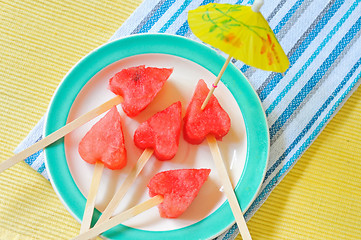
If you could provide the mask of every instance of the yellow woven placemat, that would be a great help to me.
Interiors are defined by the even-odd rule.
[[[12,152],[45,113],[52,94],[60,81],[69,69],[81,58],[93,49],[106,42],[142,1],[72,1],[0,1],[1,14],[0,37],[0,141],[1,162],[12,156]],[[291,171],[275,189],[265,203],[250,221],[249,226],[253,239],[359,239],[361,231],[361,182],[360,178],[361,170],[361,140],[361,89],[358,89],[328,125]],[[20,163],[0,175],[0,239],[70,239],[79,233],[80,224],[74,220],[58,199],[52,188],[50,183],[24,163]]]

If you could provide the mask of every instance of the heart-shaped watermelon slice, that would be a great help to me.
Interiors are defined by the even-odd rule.
[[[178,149],[182,118],[181,115],[182,108],[180,100],[167,108],[155,114],[151,117],[145,122],[140,125],[135,132],[134,137],[134,141],[136,146],[142,149],[149,148],[154,149],[154,153],[155,157],[159,160],[168,160],[172,159],[175,155]]]
[[[197,195],[200,189],[204,183],[206,181],[211,170],[209,169],[179,169],[175,170],[170,170],[158,173],[152,177],[148,184],[150,198],[158,195],[162,195],[164,199],[162,203],[158,205],[159,212],[161,217],[168,218],[176,218],[180,216],[189,206]]]
[[[184,125],[183,129],[184,137],[186,141],[192,144],[200,144],[205,139],[208,134],[214,135],[217,140],[221,140],[229,131],[231,124],[230,118],[225,110],[223,109],[214,95],[212,95],[209,101],[204,110],[201,110],[201,107],[208,94],[209,90],[205,82],[201,79],[198,83],[196,87],[195,91],[186,111],[184,119]]]
[[[78,151],[83,160],[91,164],[94,164],[98,161],[102,162],[104,166],[110,169],[120,169],[124,167],[127,163],[126,152],[123,133],[121,123],[121,119],[120,115],[115,105],[107,114],[96,123],[92,127],[86,134],[82,139],[78,147]]]
[[[123,97],[124,100],[122,104],[123,111],[130,117],[133,117],[137,115],[148,106],[162,88],[164,84],[172,73],[174,69],[170,68],[166,68],[146,67],[143,65],[135,67],[124,69],[117,73],[109,81],[109,87],[112,92]]]

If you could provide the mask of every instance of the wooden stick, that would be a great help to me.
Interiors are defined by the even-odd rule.
[[[141,171],[146,163],[152,155],[154,151],[154,150],[150,148],[146,148],[143,152],[139,159],[138,159],[137,163],[133,168],[121,186],[115,194],[98,220],[95,226],[109,219],[112,215],[122,199]]]
[[[211,96],[213,95],[213,93],[219,82],[229,63],[232,57],[229,55],[221,70],[216,79],[212,85],[212,87],[209,92],[201,107],[201,110],[204,110],[205,107],[209,101]]]
[[[0,173],[26,158],[27,157],[35,153],[53,143],[80,126],[84,124],[94,118],[105,112],[115,105],[117,105],[123,101],[123,97],[117,96],[112,99],[106,102],[94,109],[76,119],[62,127],[26,149],[18,153],[6,160],[0,164]]]
[[[123,212],[107,220],[85,232],[72,239],[73,240],[87,240],[94,237],[123,222],[159,204],[163,201],[163,197],[160,195],[156,195],[156,196]]]
[[[213,135],[208,135],[207,138],[208,143],[219,175],[222,182],[223,187],[232,211],[238,226],[241,235],[243,240],[251,239],[251,236],[247,227],[247,225],[235,194],[231,183],[225,166],[218,146],[217,141]]]
[[[104,167],[104,164],[100,162],[97,162],[94,168],[93,175],[90,188],[88,195],[86,204],[83,216],[82,225],[81,223],[80,233],[84,232],[90,228],[92,218],[94,210],[96,197],[98,190],[99,185]]]

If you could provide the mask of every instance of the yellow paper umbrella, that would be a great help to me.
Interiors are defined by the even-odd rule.
[[[199,39],[208,44],[221,50],[229,55],[223,70],[224,71],[232,56],[233,57],[240,60],[246,64],[266,71],[285,72],[289,66],[289,61],[268,23],[259,11],[260,8],[263,4],[263,0],[257,1],[251,6],[213,3],[202,6],[188,12],[188,22],[191,30]],[[219,83],[216,81],[213,87]]]
[[[207,43],[240,60],[246,64],[266,71],[285,72],[289,65],[289,61],[282,48],[278,42],[272,30],[263,16],[259,11],[254,11],[251,6],[224,4],[214,3],[199,7],[197,9],[189,11],[188,18],[189,25],[192,31],[198,38]]]

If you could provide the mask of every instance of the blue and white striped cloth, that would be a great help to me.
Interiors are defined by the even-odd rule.
[[[263,71],[244,65],[241,61],[232,61],[247,77],[260,97],[268,119],[271,145],[268,170],[259,195],[246,213],[246,219],[250,218],[266,199],[274,188],[288,172],[346,100],[358,86],[361,75],[361,11],[360,0],[333,0],[329,1],[321,0],[267,0],[260,10],[271,26],[290,61],[290,68],[286,71],[285,75]],[[187,11],[211,2],[219,2],[249,5],[254,1],[228,1],[188,0],[184,1],[168,0],[145,0],[126,22],[119,28],[110,40],[136,33],[164,33],[181,35],[199,41],[192,33],[187,23]],[[47,176],[43,161],[42,151],[26,159],[26,162],[45,177]],[[40,139],[42,133],[43,119],[35,128],[19,147],[18,151]],[[234,226],[216,239],[234,239],[238,232],[237,228]]]

